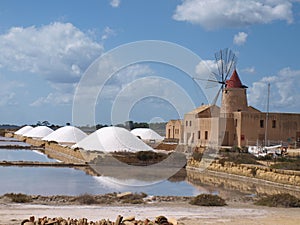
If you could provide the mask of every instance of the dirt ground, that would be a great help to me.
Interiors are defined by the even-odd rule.
[[[138,219],[153,219],[161,214],[169,218],[174,218],[178,220],[178,224],[194,225],[203,224],[223,224],[238,225],[242,224],[265,225],[293,225],[300,224],[300,209],[294,208],[273,208],[256,206],[250,203],[233,203],[223,207],[205,207],[193,206],[187,203],[179,203],[173,202],[171,203],[159,203],[136,205],[127,205],[121,206],[113,205],[95,205],[91,206],[73,205],[62,205],[22,204],[0,204],[0,225],[20,225],[22,220],[28,218],[33,215],[37,218],[47,216],[47,217],[80,218],[86,218],[93,221],[104,219],[111,219],[113,222],[119,214],[125,217],[134,216]]]

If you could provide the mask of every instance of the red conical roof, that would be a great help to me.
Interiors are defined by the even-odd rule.
[[[226,81],[226,88],[244,88],[244,86],[243,86],[241,81],[238,75],[236,70],[234,70],[229,80]]]

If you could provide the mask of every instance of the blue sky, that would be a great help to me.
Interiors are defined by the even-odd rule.
[[[154,0],[149,1],[141,0],[92,0],[88,1],[54,0],[45,1],[29,0],[25,1],[9,0],[1,0],[0,5],[0,44],[1,48],[0,61],[0,123],[21,124],[34,124],[38,121],[47,120],[51,123],[63,125],[67,122],[72,122],[74,93],[87,68],[99,57],[121,45],[144,40],[158,40],[174,43],[185,48],[198,55],[207,66],[214,70],[214,53],[227,47],[233,50],[238,58],[237,69],[243,83],[249,87],[247,91],[249,104],[263,111],[266,110],[267,83],[271,84],[270,110],[278,112],[300,112],[300,43],[300,0],[294,0],[168,0],[164,1]],[[174,105],[168,98],[178,92],[187,93],[195,106],[205,103],[205,90],[199,90],[192,79],[177,68],[154,62],[131,65],[114,74],[106,83],[95,104],[94,121],[86,121],[86,124],[99,123],[112,123],[112,109],[119,93],[125,94],[136,93],[128,91],[138,83],[138,90],[147,90],[147,85],[160,86],[158,93],[136,102],[127,116],[128,119],[147,122],[166,121],[180,117],[178,110],[180,103]],[[152,77],[141,85],[137,82],[146,77]],[[185,108],[186,112],[192,109],[190,104]]]

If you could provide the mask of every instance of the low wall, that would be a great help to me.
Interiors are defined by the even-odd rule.
[[[14,137],[14,133],[9,132],[5,132],[4,136],[8,138],[10,138]]]
[[[74,161],[74,160],[79,161],[85,161],[85,160],[80,151],[75,149],[73,149],[67,146],[63,146],[58,144],[54,142],[45,142],[45,147],[44,145],[45,151],[45,153],[51,155],[55,154],[56,157],[60,157],[65,158],[63,161],[69,160]],[[62,159],[57,158],[60,160]]]
[[[222,165],[217,159],[207,167],[208,170],[227,173],[232,174],[254,178],[270,181],[283,184],[293,185],[300,186],[300,171],[296,171],[284,170],[273,169],[263,166],[253,165],[237,164],[230,162],[226,162]],[[190,167],[201,168],[200,162],[192,159],[190,159],[187,164]]]

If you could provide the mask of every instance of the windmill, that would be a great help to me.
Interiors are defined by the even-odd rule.
[[[236,66],[237,59],[236,55],[229,49],[227,48],[215,53],[215,62],[217,66],[217,72],[212,72],[211,77],[212,75],[212,79],[209,79],[208,82],[213,82],[221,84],[221,86],[216,95],[213,101],[212,105],[215,105],[217,101],[221,91],[226,87],[226,81],[229,75],[231,75],[234,70],[235,70]]]
[[[213,100],[211,104],[211,105],[215,105],[217,101],[221,91],[226,87],[226,82],[229,75],[231,75],[236,68],[237,57],[236,56],[230,49],[227,48],[215,53],[215,64],[213,65],[217,68],[215,68],[215,72],[213,71],[210,72],[209,79],[196,78],[192,78],[199,80],[206,81],[206,88],[209,88],[216,87],[217,84],[221,84],[221,86]]]

